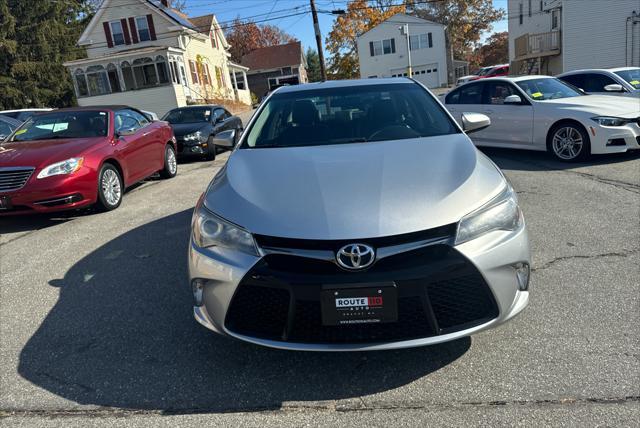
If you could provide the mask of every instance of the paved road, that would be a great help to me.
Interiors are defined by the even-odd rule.
[[[601,158],[573,167],[555,162],[543,154],[501,150],[484,150],[505,171],[517,189],[530,230],[534,257],[531,305],[512,322],[478,336],[439,346],[390,352],[338,354],[297,353],[265,349],[217,337],[192,320],[190,292],[186,282],[186,255],[190,217],[195,201],[227,156],[222,154],[216,161],[181,164],[178,176],[171,180],[149,180],[127,193],[121,207],[114,212],[0,219],[0,425],[23,426],[142,426],[146,425],[189,426],[204,424],[267,426],[328,424],[334,426],[364,425],[523,425],[630,426],[640,418],[639,306],[640,292],[640,153]]]

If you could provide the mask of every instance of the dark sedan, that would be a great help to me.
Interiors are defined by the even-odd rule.
[[[240,118],[231,114],[223,107],[216,105],[197,105],[173,109],[162,118],[171,124],[178,143],[178,157],[196,156],[211,160],[215,159],[216,149],[213,138],[222,131],[236,131],[234,135],[239,135],[243,126]]]

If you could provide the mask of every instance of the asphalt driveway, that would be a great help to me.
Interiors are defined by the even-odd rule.
[[[368,353],[315,354],[265,349],[216,336],[193,321],[186,268],[190,216],[196,200],[228,155],[220,155],[216,161],[180,164],[178,177],[167,181],[150,179],[127,193],[120,209],[109,213],[80,213],[0,219],[0,424],[23,426],[86,426],[90,424],[192,426],[198,424],[299,425],[324,423],[337,426],[366,425],[591,425],[632,426],[640,417],[640,263],[640,153],[598,158],[586,164],[568,165],[556,162],[544,154],[493,149],[484,151],[505,171],[518,192],[532,240],[533,268],[531,304],[521,316],[497,329],[448,344],[409,350]]]

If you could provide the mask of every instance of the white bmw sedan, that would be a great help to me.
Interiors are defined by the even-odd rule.
[[[487,115],[491,118],[491,126],[470,136],[476,145],[534,150],[551,152],[561,161],[574,161],[583,160],[591,154],[616,153],[640,148],[640,101],[634,98],[586,95],[574,87],[552,77],[544,76],[522,76],[485,79],[469,83],[453,90],[444,99],[446,107],[459,123],[463,113],[475,112]]]

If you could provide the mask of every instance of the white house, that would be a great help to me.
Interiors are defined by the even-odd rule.
[[[627,66],[640,66],[640,0],[508,0],[509,57],[511,64],[511,72],[515,74],[548,74],[553,75],[572,70],[587,68],[605,68]]]
[[[445,26],[434,22],[403,14],[396,14],[357,37],[357,46],[361,78],[408,76],[408,52],[410,51],[413,77],[428,87],[433,88],[447,85],[447,62],[445,42]],[[407,47],[407,37],[401,33],[400,29],[404,24],[408,24],[409,32],[409,51]]]
[[[79,39],[78,44],[86,49],[88,58],[64,63],[72,75],[79,105],[125,104],[162,115],[172,108],[183,106],[190,102],[221,99],[239,101],[250,105],[251,100],[246,77],[247,68],[233,63],[229,59],[228,44],[213,14],[191,18],[171,8],[168,0],[104,0],[97,12]]]

